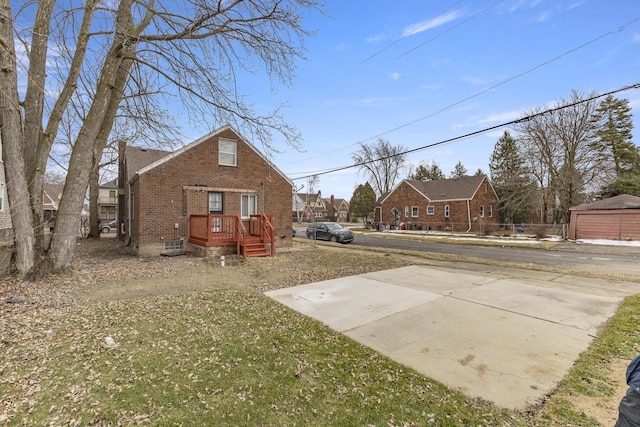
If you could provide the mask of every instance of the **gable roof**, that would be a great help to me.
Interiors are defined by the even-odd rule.
[[[473,175],[447,179],[424,181],[409,179],[403,180],[430,201],[437,202],[459,200],[472,200],[487,175]],[[384,199],[402,185],[402,183],[391,192],[385,195],[379,199],[380,204],[384,203]],[[495,192],[489,181],[490,189]]]
[[[64,188],[64,184],[48,184],[44,183],[43,186],[43,210],[57,210],[59,205],[62,193]]]
[[[130,182],[138,173],[143,168],[171,154],[171,152],[162,150],[150,149],[140,147],[126,146],[125,151],[126,166],[127,175],[125,178],[127,182]]]
[[[100,188],[111,189],[117,189],[118,187],[117,178],[112,179],[112,180],[99,185]]]
[[[237,137],[255,152],[260,157],[288,182],[293,186],[292,181],[252,144],[243,137],[231,126],[227,124],[211,132],[184,146],[173,152],[162,152],[161,150],[147,150],[148,154],[148,159],[158,156],[157,158],[143,165],[136,170],[135,174],[127,173],[131,176],[126,177],[129,180],[133,179],[135,175],[140,175],[177,157],[189,150],[225,131],[229,130],[234,133]],[[126,170],[129,171],[129,166]],[[164,155],[159,154],[164,153]]]
[[[607,210],[630,209],[640,209],[640,197],[625,194],[589,203],[580,205],[570,208],[570,210]]]

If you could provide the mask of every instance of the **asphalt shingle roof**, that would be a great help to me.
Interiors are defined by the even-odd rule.
[[[127,163],[127,175],[126,179],[128,183],[139,170],[152,163],[172,153],[167,151],[143,148],[139,147],[127,146],[125,148],[125,156]]]
[[[407,180],[408,183],[414,187],[432,201],[461,200],[472,199],[478,188],[484,179],[485,175],[474,175],[456,178],[437,180],[426,181],[414,180]]]
[[[617,196],[573,207],[569,210],[607,210],[630,209],[640,209],[640,197],[625,194]]]

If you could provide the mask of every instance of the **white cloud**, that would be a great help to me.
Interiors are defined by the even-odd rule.
[[[518,118],[523,114],[519,111],[509,111],[505,112],[492,114],[484,118],[477,121],[478,124],[497,123],[510,121],[514,120]]]
[[[365,41],[370,43],[372,42],[376,42],[385,40],[387,38],[385,34],[380,33],[366,38]]]
[[[394,80],[398,80],[400,77],[400,73],[396,72],[395,72],[391,74],[391,78]]]
[[[463,10],[457,10],[437,17],[432,19],[412,24],[408,26],[403,30],[402,37],[407,37],[445,24],[457,18],[462,15]]]
[[[535,20],[536,23],[542,23],[548,21],[550,18],[550,13],[546,12],[542,12]]]

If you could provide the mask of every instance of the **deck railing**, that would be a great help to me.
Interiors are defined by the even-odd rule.
[[[190,233],[189,242],[205,247],[214,246],[222,246],[237,243],[238,239],[238,222],[242,223],[237,215],[190,215]]]
[[[242,219],[237,215],[217,215],[195,214],[190,216],[190,231],[189,242],[197,245],[206,247],[217,246],[225,246],[235,244],[237,254],[245,255],[246,241],[248,236],[254,236],[259,237],[261,242],[268,243],[271,245],[271,254],[275,254],[275,230],[273,224],[273,216],[264,214],[251,215],[248,221],[248,234]]]

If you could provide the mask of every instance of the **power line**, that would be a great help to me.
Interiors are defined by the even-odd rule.
[[[396,60],[401,58],[418,49],[442,36],[465,24],[475,18],[487,12],[500,4],[504,2],[504,0],[501,0],[497,2],[484,9],[465,20],[454,26],[436,35],[430,39],[407,51],[394,59]]]
[[[388,49],[394,45],[408,36],[403,36],[398,38],[392,42],[368,57],[361,61],[361,65],[367,62],[375,57],[384,51]],[[437,16],[440,16],[452,8],[459,4],[465,0],[459,0],[438,14]]]
[[[481,134],[500,128],[527,121],[540,116],[548,114],[588,102],[617,93],[633,89],[640,89],[640,83],[629,85],[621,88],[574,102],[549,109],[517,119],[465,134],[422,146],[399,153],[347,166],[340,167],[319,172],[296,178],[290,178],[294,180],[306,179],[315,176],[327,174],[362,166],[391,158],[400,155],[408,154],[442,145],[464,139]]]
[[[318,155],[294,162],[288,164],[294,164],[331,154],[344,149],[355,146],[386,135],[414,124],[421,121],[431,118],[465,102],[506,84],[510,82],[573,53],[604,38],[624,31],[629,26],[640,21],[640,16],[622,25],[616,29],[600,35],[576,47],[562,53],[529,69],[478,92],[446,106],[436,111],[429,114],[405,123],[367,138],[358,141],[345,146],[339,150],[335,150],[331,152]]]

